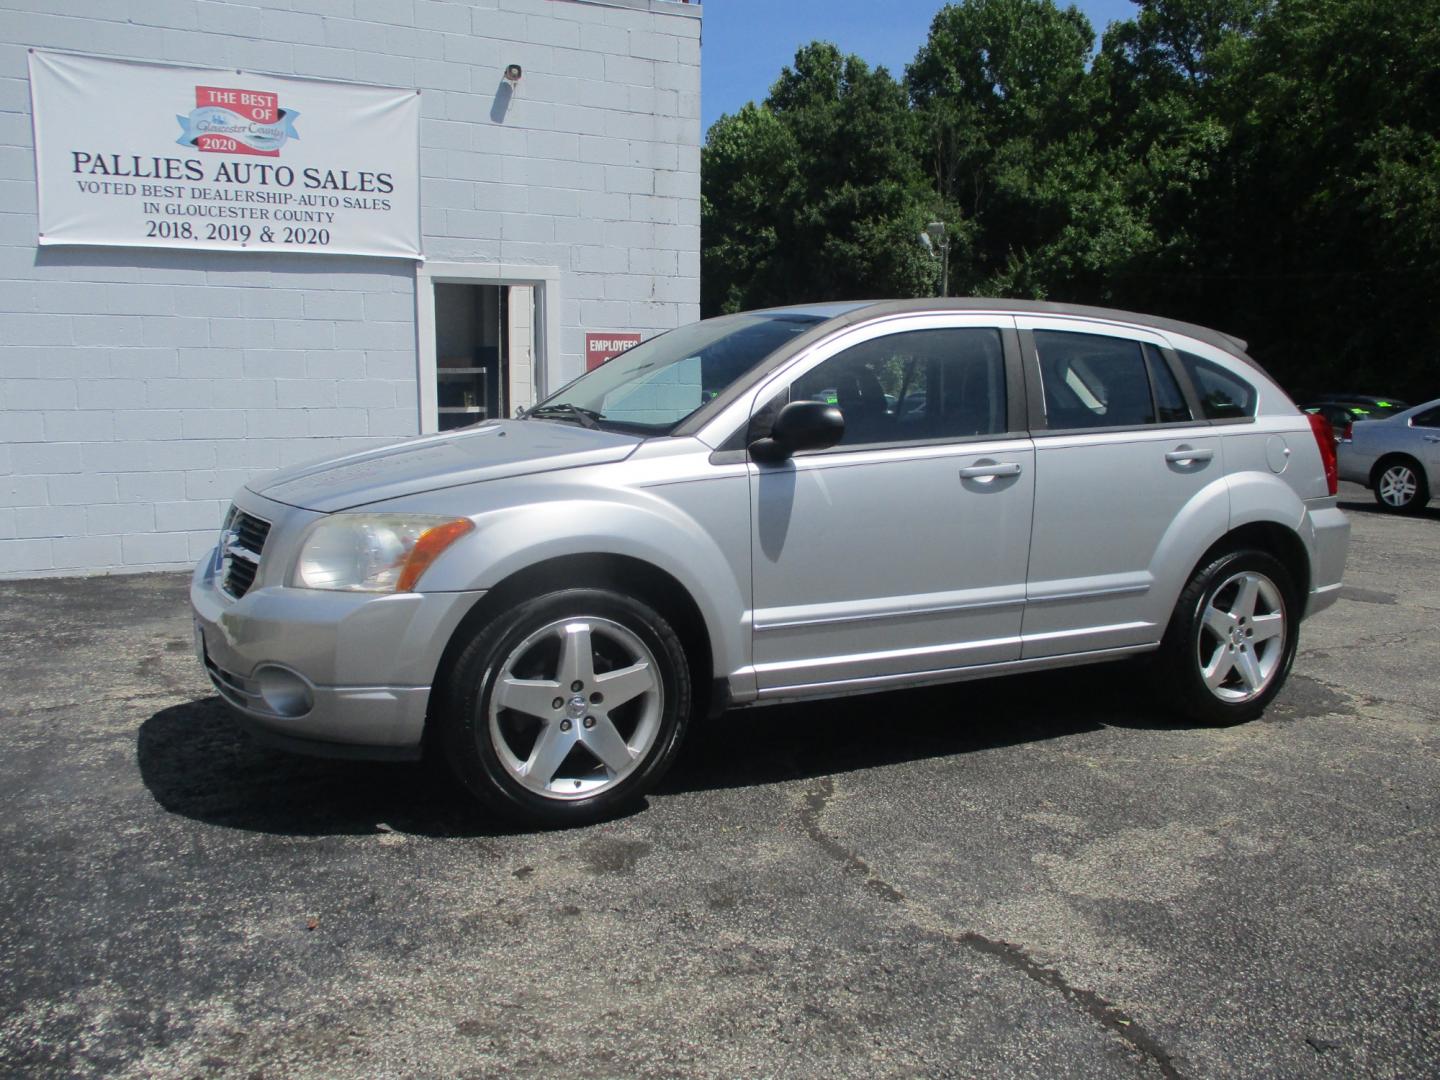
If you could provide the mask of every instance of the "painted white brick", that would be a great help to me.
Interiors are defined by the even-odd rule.
[[[235,409],[202,408],[183,411],[180,416],[182,438],[187,439],[240,439],[246,436],[246,421],[244,411]]]
[[[403,436],[417,434],[419,430],[418,417],[412,409],[394,408],[390,409],[369,409],[369,434]]]
[[[415,316],[415,301],[413,296],[398,294],[372,294],[365,297],[363,312],[363,316],[367,323],[387,322],[412,323]]]
[[[39,442],[45,439],[43,418],[44,414],[40,412],[20,411],[8,407],[0,411],[0,443],[11,444],[34,442]],[[6,406],[15,404],[7,398]]]
[[[308,379],[330,379],[338,381],[343,389],[352,380],[364,378],[365,369],[365,358],[363,352],[356,350],[338,350],[309,351],[305,355],[304,373]]]
[[[58,442],[108,442],[115,438],[115,414],[97,409],[93,412],[78,410],[74,412],[45,412],[45,440],[51,444]]]
[[[606,79],[612,83],[643,86],[655,86],[656,64],[651,60],[611,54],[605,57]]]
[[[103,442],[85,443],[81,445],[82,460],[85,472],[100,473],[142,472],[150,468],[148,444],[143,441]]]
[[[382,381],[361,380],[350,382],[340,382],[337,387],[337,403],[342,409],[347,408],[365,409],[374,408],[383,409],[396,407],[396,386],[413,384],[398,384]]]
[[[319,437],[333,437],[369,433],[369,411],[361,406],[353,408],[330,408],[313,410],[308,413],[309,434]],[[393,406],[393,394],[391,401],[385,402],[385,406]]]
[[[119,441],[142,441],[156,439],[181,439],[180,414],[173,410],[146,410],[142,406],[131,409],[117,410],[114,416],[115,437]]]
[[[157,502],[154,506],[155,527],[158,532],[174,532],[207,529],[217,531],[222,520],[226,503],[222,500],[206,500]]]
[[[117,501],[117,479],[113,476],[82,474],[50,476],[45,479],[45,487],[50,505],[87,505]]]
[[[202,471],[185,473],[185,488],[188,500],[228,500],[251,476],[248,469],[209,469]]]
[[[249,410],[246,414],[246,435],[250,438],[274,438],[308,434],[308,424],[304,411],[299,409],[287,410],[267,409],[263,410]]]
[[[212,469],[217,465],[218,457],[214,444],[205,440],[184,439],[149,443],[147,447],[147,458],[151,469],[155,471],[168,471],[194,469]]]
[[[17,539],[0,541],[0,574],[20,574],[53,569],[52,541],[48,540],[24,540]]]
[[[38,410],[75,408],[76,404],[76,387],[73,382],[66,380],[34,379],[11,379],[4,383],[4,403],[7,409]]]
[[[416,61],[407,56],[387,56],[370,53],[358,53],[356,57],[356,79],[364,84],[405,87],[426,85],[416,74]]]
[[[415,0],[413,17],[415,25],[423,28],[451,33],[468,34],[472,33],[472,13],[469,6],[454,2],[438,2],[438,0]]]
[[[119,497],[122,503],[146,502],[146,510],[150,501],[164,499],[185,499],[185,475],[183,471],[150,472],[121,474],[118,478]],[[153,527],[153,511],[151,511],[152,524],[146,527]]]
[[[275,345],[281,349],[308,350],[333,347],[335,339],[335,328],[333,323],[322,321],[298,320],[275,320],[274,325]]]
[[[148,532],[155,529],[154,505],[147,499],[142,502],[122,502],[111,504],[85,507],[85,531],[86,535],[97,535]],[[122,500],[126,498],[126,481],[135,479],[128,476],[120,480],[120,492]],[[177,477],[176,490],[183,492],[183,478]]]
[[[622,28],[600,25],[586,25],[580,27],[580,49],[601,56],[629,54],[629,33]]]
[[[85,571],[101,568],[110,568],[120,565],[123,559],[121,538],[116,536],[86,536],[82,537],[59,537],[51,542],[53,569]]]
[[[629,51],[631,56],[670,64],[674,64],[677,59],[677,39],[670,35],[637,30],[630,30],[629,35]]]
[[[337,403],[337,384],[332,380],[281,379],[276,382],[278,403],[281,408],[332,409]]]
[[[187,562],[189,558],[189,544],[184,534],[154,533],[146,535],[128,535],[122,538],[122,558],[127,565],[137,566],[152,565],[165,565]]]
[[[192,347],[203,346],[209,343],[210,319],[174,316],[148,316],[142,319],[142,333],[143,343],[148,346],[178,346]]]
[[[177,379],[149,379],[145,384],[145,406],[151,409],[181,409],[205,407],[210,404],[212,396],[209,386],[201,380]]]
[[[77,506],[53,507],[22,507],[14,512],[15,536],[22,539],[49,538],[72,536],[81,536],[85,534],[85,508]]]

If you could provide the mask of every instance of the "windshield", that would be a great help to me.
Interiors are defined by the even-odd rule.
[[[568,385],[526,413],[530,417],[558,420],[658,436],[669,432],[787,342],[824,320],[820,316],[791,313],[746,313],[715,318],[676,329],[639,344]]]

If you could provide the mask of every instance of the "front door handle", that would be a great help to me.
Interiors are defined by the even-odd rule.
[[[1170,463],[1183,464],[1188,464],[1206,462],[1212,460],[1214,456],[1213,449],[1204,448],[1198,449],[1182,447],[1165,454],[1165,460]]]
[[[1425,441],[1435,443],[1440,441],[1440,436],[1433,436],[1427,435],[1423,437]]]
[[[959,474],[962,479],[989,480],[1004,477],[1011,477],[1020,475],[1022,468],[1019,463],[992,463],[980,464],[960,469]]]

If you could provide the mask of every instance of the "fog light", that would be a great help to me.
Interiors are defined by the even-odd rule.
[[[260,696],[270,710],[279,716],[290,718],[302,716],[310,711],[313,705],[313,696],[309,684],[295,673],[279,667],[265,667],[256,674]]]

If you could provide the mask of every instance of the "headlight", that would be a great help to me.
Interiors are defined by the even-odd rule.
[[[386,592],[411,592],[425,570],[447,547],[474,528],[471,520],[422,515],[374,514],[341,514],[323,519],[309,534],[298,557],[292,583],[310,589]]]

